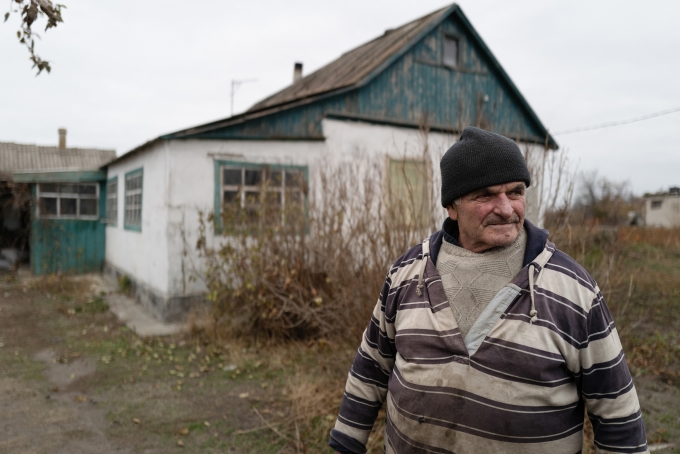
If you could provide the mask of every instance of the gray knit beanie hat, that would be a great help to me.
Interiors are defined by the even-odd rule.
[[[447,207],[460,197],[485,187],[517,181],[524,181],[530,187],[530,173],[524,158],[517,144],[512,140],[506,137],[474,127],[466,127],[461,135],[460,140],[450,147],[441,159],[440,166],[442,182],[441,195],[441,202],[443,207]]]

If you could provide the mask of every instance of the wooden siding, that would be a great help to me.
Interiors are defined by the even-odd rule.
[[[102,221],[105,216],[106,185],[103,181],[100,186],[99,214],[101,219],[95,220],[61,219],[43,219],[32,216],[31,224],[30,245],[31,249],[30,260],[32,271],[37,275],[56,273],[74,274],[101,271],[105,253],[105,230],[106,224]]]
[[[330,115],[415,127],[425,123],[434,129],[458,132],[467,125],[474,125],[518,139],[541,143],[545,142],[547,132],[459,9],[454,8],[449,16],[436,18],[439,22],[387,66],[379,69],[364,82],[342,90],[292,102],[281,107],[255,112],[250,111],[240,116],[168,135],[161,138],[238,139],[323,139],[321,122],[325,116]],[[444,36],[453,36],[459,40],[459,66],[452,68],[442,65],[442,48]],[[550,143],[553,148],[557,146],[551,138]]]

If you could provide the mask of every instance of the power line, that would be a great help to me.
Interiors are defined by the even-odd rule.
[[[626,120],[612,122],[589,126],[574,128],[551,133],[553,136],[570,134],[573,133],[586,131],[606,128],[642,121],[661,116],[668,115],[674,113],[680,112],[680,106],[673,109],[657,112],[643,116]]]

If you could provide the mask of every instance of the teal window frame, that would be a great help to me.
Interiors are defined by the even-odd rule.
[[[144,180],[143,175],[143,167],[125,173],[124,178],[124,214],[123,212],[124,220],[124,229],[134,231],[141,232],[142,228],[143,198],[143,184]],[[137,176],[138,173],[141,177],[141,181],[139,191],[140,198],[139,207],[139,221],[138,225],[129,223],[128,210],[128,196],[132,196],[137,195],[137,189],[132,190],[128,190],[127,185],[128,179]],[[129,194],[129,192],[134,192],[133,194]]]
[[[96,182],[82,182],[74,183],[52,182],[40,182],[35,185],[37,205],[36,206],[36,213],[38,218],[51,219],[72,219],[94,221],[100,220],[100,185]],[[81,200],[96,200],[96,214],[81,214]],[[75,200],[75,214],[61,214],[62,199]],[[49,199],[54,200],[56,213],[50,214],[46,213],[44,201]],[[81,192],[81,186],[87,186],[95,188],[94,194]],[[65,187],[77,188],[71,192],[66,192]],[[53,192],[46,188],[53,187]]]
[[[222,224],[222,212],[224,188],[222,176],[222,169],[226,167],[233,167],[245,169],[260,170],[270,170],[293,171],[302,172],[305,186],[308,186],[309,180],[309,169],[307,165],[290,165],[266,163],[260,163],[226,160],[214,160],[214,196],[215,230],[217,234],[224,234],[225,230]],[[306,191],[303,188],[302,192],[305,214],[308,212],[308,204]],[[242,195],[241,204],[246,203]],[[283,204],[285,204],[285,198],[283,198]],[[283,192],[285,195],[285,188]]]
[[[117,227],[118,211],[118,194],[119,190],[118,181],[118,176],[114,176],[106,181],[106,192],[105,215],[105,221],[107,225],[113,227]],[[114,188],[116,189],[115,194],[111,194],[109,184],[115,183],[116,187]],[[111,211],[115,213],[114,216],[110,216]]]

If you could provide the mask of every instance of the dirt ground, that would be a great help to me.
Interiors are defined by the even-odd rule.
[[[0,453],[165,453],[169,452],[224,453],[307,453],[330,452],[325,443],[343,383],[327,377],[343,377],[354,353],[350,348],[330,355],[320,355],[323,345],[306,346],[282,352],[236,344],[212,345],[193,336],[140,339],[119,322],[107,309],[106,296],[98,293],[86,280],[77,281],[56,278],[16,281],[0,278]],[[680,388],[651,376],[640,376],[635,378],[650,442],[656,452],[680,452]],[[320,384],[313,380],[325,374],[327,381]],[[323,363],[326,356],[333,356],[335,363]],[[335,392],[329,394],[323,388],[332,388]]]
[[[278,398],[286,386],[282,369],[264,361],[256,362],[257,352],[221,352],[209,351],[178,338],[166,338],[141,341],[109,313],[101,296],[92,295],[86,284],[56,279],[52,281],[6,282],[0,283],[0,406],[3,410],[0,420],[0,453],[140,453],[197,452],[274,453],[286,451],[287,441],[269,427],[286,418],[289,402]]]

